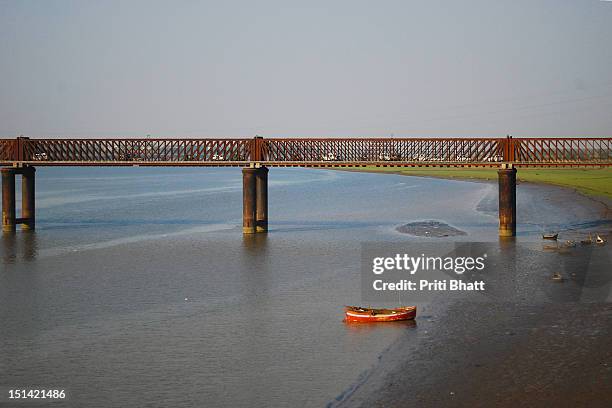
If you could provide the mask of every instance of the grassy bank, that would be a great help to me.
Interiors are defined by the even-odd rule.
[[[518,168],[517,176],[519,181],[549,184],[572,188],[586,195],[612,198],[612,168]],[[488,168],[451,168],[445,167],[437,168],[433,167],[427,168],[398,168],[369,166],[354,170],[381,173],[391,173],[414,176],[465,179],[497,180],[497,170]]]

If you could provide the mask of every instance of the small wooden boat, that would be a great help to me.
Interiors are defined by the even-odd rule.
[[[414,319],[416,315],[416,306],[410,306],[387,309],[381,309],[367,308],[352,306],[345,306],[345,322],[384,322],[406,320]]]
[[[546,234],[543,234],[542,237],[543,239],[550,240],[557,240],[558,236],[558,233],[550,233]]]

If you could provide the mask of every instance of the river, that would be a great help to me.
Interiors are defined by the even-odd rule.
[[[366,241],[399,242],[418,239],[396,232],[396,227],[407,222],[432,219],[446,222],[468,234],[447,239],[498,242],[494,184],[322,170],[271,169],[269,192],[270,234],[244,237],[241,232],[242,179],[240,169],[176,168],[39,168],[37,172],[37,232],[2,236],[0,246],[0,385],[3,389],[28,387],[65,388],[69,398],[59,406],[109,407],[113,406],[320,407],[345,394],[406,331],[417,330],[413,325],[348,326],[342,323],[342,305],[360,303],[360,244]],[[549,211],[549,202],[530,204],[531,222],[519,223],[519,237],[532,242],[545,226],[566,223],[568,212],[575,215],[575,222],[597,221],[596,213],[575,202],[568,210]],[[519,202],[530,202],[538,187],[520,187]]]

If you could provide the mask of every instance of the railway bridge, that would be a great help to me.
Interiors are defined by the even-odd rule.
[[[561,167],[612,166],[612,138],[453,138],[264,138],[257,136],[253,138],[201,139],[147,138],[107,139],[26,138],[0,139],[0,163],[2,175],[2,229],[6,232],[15,231],[18,224],[24,229],[35,229],[35,171],[37,166],[170,166],[241,167],[243,175],[243,232],[247,234],[268,231],[268,172],[271,167],[309,167],[318,168],[341,167],[485,167],[498,168],[499,194],[499,236],[512,236],[516,235],[516,181],[517,167]],[[15,175],[21,175],[22,182],[21,217],[16,218]]]

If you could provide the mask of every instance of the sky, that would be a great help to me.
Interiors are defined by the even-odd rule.
[[[612,136],[612,2],[595,0],[333,1],[106,1],[0,0],[0,137],[146,137],[329,137],[504,136],[527,137],[550,136]]]

